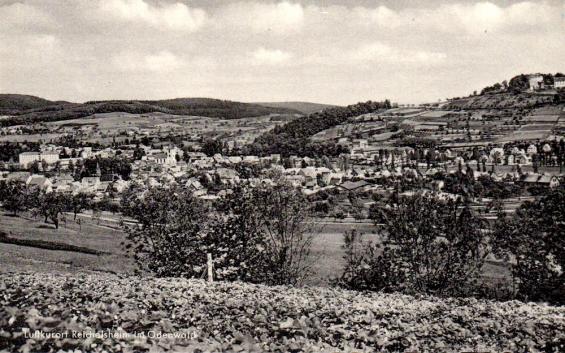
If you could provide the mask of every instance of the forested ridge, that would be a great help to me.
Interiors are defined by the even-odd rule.
[[[389,100],[380,102],[366,101],[344,107],[333,107],[325,109],[323,111],[314,113],[300,119],[296,119],[284,125],[275,127],[274,129],[258,137],[253,144],[249,146],[250,152],[258,155],[279,154],[284,156],[295,155],[335,155],[340,153],[339,148],[336,144],[328,144],[312,143],[309,138],[319,132],[343,123],[349,118],[373,112],[382,109],[388,109],[392,106]]]

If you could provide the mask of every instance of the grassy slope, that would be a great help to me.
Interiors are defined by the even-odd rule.
[[[40,274],[0,273],[0,350],[49,351],[80,349],[93,352],[116,351],[118,346],[125,351],[244,352],[460,352],[464,351],[559,352],[565,348],[565,308],[515,302],[502,303],[469,299],[440,299],[432,297],[415,297],[393,294],[372,294],[332,289],[310,288],[269,287],[238,283],[207,283],[203,281],[174,278],[160,279],[106,275],[70,276],[51,275],[48,280]],[[107,330],[115,335],[84,340],[48,338],[26,340],[21,333],[25,329],[49,332],[99,332]],[[163,338],[163,333],[177,336]],[[138,336],[126,335],[136,332]],[[162,335],[155,339],[155,333]]]
[[[531,108],[548,104],[551,104],[554,100],[553,96],[546,96],[534,94],[526,92],[520,93],[504,92],[506,93],[488,94],[466,97],[454,100],[448,103],[445,108],[450,109],[508,109]]]
[[[83,221],[80,227],[70,219],[57,230],[50,224],[45,224],[39,219],[35,219],[25,216],[15,217],[7,216],[0,212],[0,218],[1,230],[13,238],[44,241],[67,244],[74,246],[84,247],[103,252],[102,256],[68,251],[49,250],[33,247],[10,244],[0,243],[0,268],[0,272],[20,270],[47,272],[55,271],[68,273],[85,272],[134,273],[134,264],[132,260],[126,257],[120,246],[120,242],[125,239],[125,235],[120,231],[97,225],[92,222]]]

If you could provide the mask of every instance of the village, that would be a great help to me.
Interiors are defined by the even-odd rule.
[[[483,195],[470,195],[479,208],[483,208],[495,198],[529,197],[538,190],[557,188],[563,181],[563,161],[564,141],[533,142],[520,144],[515,142],[486,148],[469,147],[435,148],[392,147],[376,148],[368,140],[340,138],[339,143],[350,152],[334,157],[323,156],[319,158],[293,156],[283,157],[279,154],[261,157],[253,155],[238,156],[217,154],[208,155],[192,144],[190,150],[181,148],[171,143],[160,143],[158,147],[141,144],[97,149],[90,147],[73,148],[48,144],[41,145],[38,152],[23,152],[18,155],[18,163],[4,163],[5,170],[0,171],[0,180],[20,182],[48,193],[86,194],[93,200],[119,205],[122,193],[133,188],[140,192],[152,187],[168,187],[175,185],[188,189],[197,197],[206,200],[214,200],[230,192],[233,187],[242,183],[254,186],[273,183],[272,175],[279,175],[294,186],[300,188],[316,206],[319,216],[337,219],[366,219],[371,206],[378,200],[393,193],[408,194],[421,190],[438,191],[442,197],[455,199],[469,196],[458,193],[447,179],[456,175],[467,175],[474,180],[488,180],[503,187],[520,189],[509,193],[492,194],[486,190]],[[327,195],[333,195],[329,203]]]

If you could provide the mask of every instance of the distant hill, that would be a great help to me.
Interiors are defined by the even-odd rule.
[[[36,101],[25,97],[31,96],[9,95],[4,95],[4,111],[0,110],[0,114],[9,115],[15,115],[11,118],[0,120],[0,126],[5,126],[43,122],[76,119],[99,113],[123,112],[134,114],[140,114],[154,112],[159,112],[178,115],[190,115],[231,119],[261,116],[272,114],[303,114],[299,111],[287,108],[267,107],[261,105],[206,98],[182,98],[163,100],[127,100],[91,101],[83,103],[53,102],[34,97]],[[33,104],[23,104],[28,101],[37,103]]]
[[[305,114],[309,114],[320,111],[327,108],[336,107],[335,105],[322,104],[318,103],[293,101],[289,102],[260,102],[254,103],[262,106],[274,108],[282,108],[296,110],[301,112]]]
[[[29,95],[9,94],[0,94],[0,114],[9,115],[25,110],[40,108],[45,107],[52,105],[57,103],[38,97]]]

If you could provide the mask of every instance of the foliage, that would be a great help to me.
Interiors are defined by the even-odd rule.
[[[435,148],[438,144],[436,140],[430,138],[416,137],[405,137],[395,142],[396,147],[397,146],[406,146],[414,148],[431,148],[431,149]]]
[[[29,95],[11,94],[0,94],[0,115],[8,115],[23,110],[45,107],[55,103],[41,98]]]
[[[410,197],[392,198],[387,206],[371,212],[375,223],[382,225],[382,244],[364,245],[362,252],[356,242],[363,240],[350,234],[345,234],[346,265],[344,273],[338,283],[345,287],[387,291],[403,291],[409,293],[424,293],[440,295],[465,295],[478,278],[488,251],[485,222],[473,214],[469,208],[457,202],[440,200],[436,195],[417,194]]]
[[[26,210],[25,184],[21,182],[12,180],[8,181],[2,180],[0,183],[0,203],[3,208],[15,215],[19,212]]]
[[[434,297],[371,293],[318,288],[267,287],[240,283],[207,283],[201,280],[189,280],[174,278],[121,277],[107,274],[75,275],[50,275],[47,282],[44,274],[0,274],[0,350],[9,352],[28,351],[149,352],[353,352],[402,352],[406,351],[433,352],[563,352],[564,346],[563,333],[565,329],[564,308],[516,302],[495,302],[472,299],[439,299]],[[69,334],[67,338],[40,337],[32,339],[23,334],[37,331]],[[79,339],[71,335],[73,331],[91,336]]]
[[[72,197],[67,194],[56,192],[45,192],[35,188],[29,189],[26,197],[28,208],[32,210],[34,213],[42,215],[46,224],[50,219],[58,230],[59,227],[59,223],[63,213],[72,210]]]
[[[278,127],[258,137],[254,143],[249,148],[249,152],[260,155],[267,155],[275,153],[284,156],[297,155],[301,156],[312,155],[311,149],[314,148],[325,151],[317,156],[328,155],[337,155],[344,152],[339,150],[340,147],[334,143],[328,144],[310,143],[309,138],[319,132],[345,122],[350,118],[385,108],[390,108],[390,102],[387,100],[383,102],[374,102],[370,101],[347,106],[348,107],[331,107],[315,113],[303,118],[293,120],[283,126]]]
[[[202,152],[206,154],[206,155],[210,157],[216,154],[221,154],[223,151],[223,144],[221,140],[217,139],[208,139],[203,142],[202,147]]]
[[[160,276],[171,276],[196,277],[202,274],[201,264],[205,263],[206,249],[204,228],[206,214],[202,204],[187,191],[176,188],[166,189],[152,188],[136,200],[128,200],[129,209],[125,213],[140,223],[132,226],[124,225],[129,239],[135,247],[131,249],[134,253],[134,257],[140,267],[149,269]]]
[[[95,176],[99,171],[101,175],[114,174],[118,175],[124,180],[128,180],[132,170],[131,163],[127,159],[120,157],[114,157],[102,158],[96,157],[98,158],[93,158],[85,159],[80,172],[80,177],[86,177]]]
[[[8,161],[18,162],[19,158],[19,154],[25,152],[34,152],[39,151],[39,144],[32,142],[21,143],[15,142],[4,142],[0,144],[0,161],[10,162]]]
[[[496,253],[511,263],[513,276],[517,286],[517,296],[522,299],[529,300],[547,300],[564,304],[565,288],[565,190],[555,190],[550,192],[533,202],[526,201],[516,212],[513,218],[506,217],[501,211],[494,229],[494,241]]]
[[[85,209],[88,209],[91,205],[92,200],[92,196],[88,194],[81,192],[72,196],[69,201],[68,207],[73,213],[74,218],[76,221],[77,214],[81,212]]]
[[[215,204],[216,210],[207,209],[202,201],[193,197],[190,192],[176,188],[166,189],[154,188],[137,197],[134,189],[127,192],[122,199],[122,206],[126,215],[135,219],[140,224],[132,226],[125,225],[138,263],[161,276],[199,277],[204,273],[208,252],[213,256],[215,277],[221,280],[240,280],[272,284],[298,284],[308,272],[309,266],[307,259],[312,241],[307,222],[306,203],[300,192],[283,184],[258,188],[240,186],[229,195]]]
[[[503,199],[520,196],[524,193],[521,187],[517,185],[502,181],[497,181],[488,175],[481,175],[475,181],[472,169],[467,168],[467,173],[461,173],[447,174],[443,176],[444,184],[443,190],[450,193],[463,196],[467,198],[485,197],[497,199]]]

